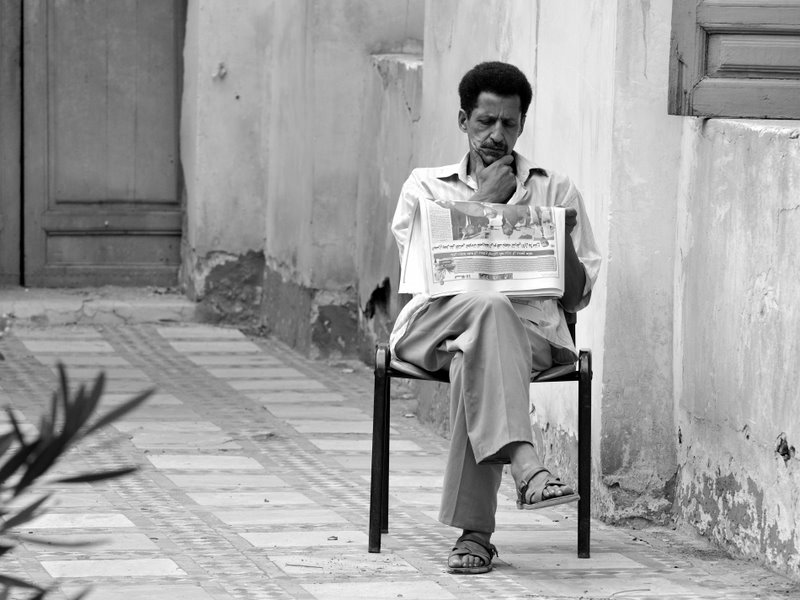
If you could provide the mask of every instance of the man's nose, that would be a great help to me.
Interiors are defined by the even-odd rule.
[[[504,140],[504,131],[501,123],[498,121],[494,126],[491,131],[490,136],[491,139],[496,142],[500,142]]]

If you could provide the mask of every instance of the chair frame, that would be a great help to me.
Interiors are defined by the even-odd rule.
[[[390,406],[391,401],[390,394],[391,379],[396,378],[433,381],[449,383],[449,374],[445,371],[434,373],[422,370],[393,359],[387,344],[381,343],[376,346],[376,354],[374,374],[374,401],[368,549],[370,553],[379,553],[381,549],[381,533],[388,533]],[[590,349],[580,349],[577,361],[570,365],[560,365],[552,368],[531,379],[531,383],[562,382],[576,381],[578,385],[578,493],[580,497],[577,509],[578,514],[577,553],[579,558],[590,558],[591,458],[591,402],[592,357]],[[567,314],[571,333],[574,341],[574,315]]]

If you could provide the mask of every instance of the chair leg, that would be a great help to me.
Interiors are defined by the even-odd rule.
[[[592,377],[591,352],[587,350],[581,350],[579,358],[578,409],[578,489],[580,497],[578,505],[578,558],[590,558],[591,472],[591,433],[592,429],[591,416],[592,407],[591,402],[591,381]]]
[[[383,444],[383,461],[381,487],[381,492],[382,496],[381,501],[381,533],[388,533],[389,491],[389,484],[390,440],[390,394],[391,378],[387,375],[385,379],[383,402],[383,433],[381,437]]]
[[[381,548],[381,532],[385,513],[388,515],[388,494],[388,459],[387,444],[383,438],[388,438],[388,430],[386,424],[388,417],[388,399],[389,379],[387,371],[388,365],[388,350],[383,344],[377,347],[374,377],[374,393],[373,426],[369,521],[368,542],[368,551],[372,553],[379,553]]]

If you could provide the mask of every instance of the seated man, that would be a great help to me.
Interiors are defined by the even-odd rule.
[[[479,573],[490,571],[496,549],[491,543],[503,463],[508,463],[517,488],[518,508],[538,508],[577,500],[577,494],[545,468],[533,443],[529,415],[529,384],[531,373],[576,360],[576,353],[564,316],[564,310],[575,312],[588,304],[601,261],[579,192],[566,176],[538,167],[512,150],[522,131],[533,91],[524,74],[512,65],[496,62],[478,64],[464,76],[459,85],[460,103],[458,122],[467,139],[468,151],[459,164],[442,167],[414,169],[402,189],[392,226],[402,257],[408,249],[409,233],[420,199],[479,201],[513,205],[560,206],[566,208],[565,265],[565,290],[562,298],[522,298],[490,293],[467,293],[432,299],[424,293],[416,293],[399,315],[389,342],[396,357],[430,371],[449,368],[451,443],[444,479],[440,521],[463,530],[447,561],[450,572]]]

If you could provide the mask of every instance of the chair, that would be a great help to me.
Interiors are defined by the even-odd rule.
[[[448,371],[430,372],[426,371],[392,357],[388,345],[382,343],[377,345],[374,375],[374,402],[368,551],[372,553],[379,553],[381,549],[381,533],[388,533],[389,462],[390,412],[390,386],[392,378],[416,379],[449,383]],[[591,350],[581,348],[577,362],[569,365],[558,365],[532,378],[531,383],[577,381],[578,385],[578,493],[578,558],[589,558],[590,552],[591,457],[591,381],[592,377]],[[575,314],[567,313],[570,334],[575,341]]]

